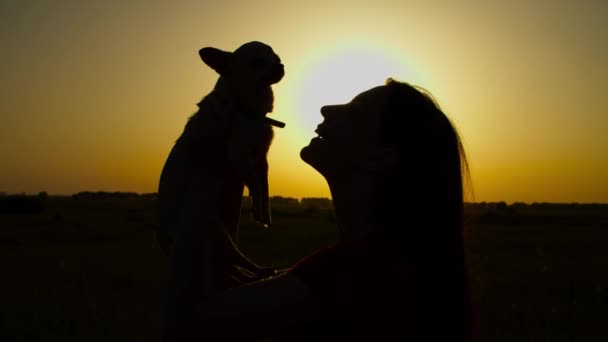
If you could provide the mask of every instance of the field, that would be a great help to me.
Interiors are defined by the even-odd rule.
[[[154,241],[154,198],[149,196],[98,197],[74,199],[70,197],[41,196],[42,207],[28,213],[4,212],[0,215],[0,341],[158,341],[159,307],[165,276],[166,261]],[[601,205],[506,205],[499,203],[468,206],[467,242],[481,341],[608,341],[608,207]],[[335,241],[336,228],[331,211],[312,207],[294,209],[273,207],[274,226],[268,230],[254,224],[244,214],[239,242],[245,253],[261,264],[286,267],[318,248]]]

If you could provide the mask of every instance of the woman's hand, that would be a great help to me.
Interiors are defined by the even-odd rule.
[[[230,265],[222,277],[219,288],[223,290],[240,286],[241,285],[253,282],[267,278],[278,274],[275,268],[271,267],[260,267],[253,271],[240,266],[234,265]]]
[[[262,279],[278,275],[278,270],[274,267],[259,267],[256,271],[256,273],[260,279]]]

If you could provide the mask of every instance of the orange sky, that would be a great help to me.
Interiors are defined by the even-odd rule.
[[[0,192],[69,194],[85,190],[154,192],[165,157],[201,98],[210,91],[218,75],[201,62],[196,51],[207,45],[231,51],[246,41],[259,40],[272,45],[286,65],[286,76],[275,88],[276,101],[273,116],[287,123],[287,128],[275,130],[275,139],[269,155],[271,194],[294,197],[330,197],[325,181],[298,158],[299,150],[309,141],[320,118],[319,106],[349,100],[360,91],[381,84],[389,75],[427,88],[459,128],[469,155],[475,201],[608,202],[608,124],[606,86],[608,79],[608,4],[603,1],[444,1],[266,1],[262,2],[240,1],[6,1],[0,2],[0,40],[3,52],[0,67]]]

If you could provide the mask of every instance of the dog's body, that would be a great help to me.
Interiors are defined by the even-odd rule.
[[[188,304],[176,299],[185,297],[194,302],[228,286],[235,277],[233,264],[257,273],[262,269],[239,252],[236,242],[244,186],[248,187],[253,203],[252,209],[254,218],[265,225],[270,225],[271,221],[268,205],[268,165],[266,156],[273,138],[273,130],[266,117],[267,113],[272,112],[274,99],[271,85],[280,81],[284,75],[284,70],[279,58],[268,45],[258,42],[249,42],[233,52],[227,52],[212,48],[203,48],[198,52],[204,62],[218,72],[220,76],[213,90],[198,104],[199,110],[189,120],[182,134],[177,140],[166,161],[161,174],[158,190],[158,204],[160,229],[158,235],[160,245],[169,257],[170,276],[169,283],[169,306],[174,315],[179,315]]]

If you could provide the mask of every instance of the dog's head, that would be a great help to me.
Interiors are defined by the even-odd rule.
[[[219,74],[222,81],[230,85],[231,90],[237,92],[236,96],[248,98],[251,95],[259,96],[261,91],[268,91],[271,85],[279,82],[285,74],[284,67],[279,57],[270,46],[257,41],[253,41],[242,45],[233,52],[224,51],[213,47],[206,47],[199,50],[199,54],[204,63],[213,69]]]

